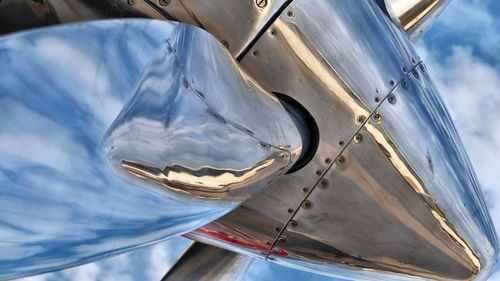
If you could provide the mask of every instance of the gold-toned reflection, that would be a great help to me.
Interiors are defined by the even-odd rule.
[[[417,25],[428,15],[434,10],[439,7],[439,4],[442,4],[443,0],[391,0],[387,1],[395,15],[399,20],[405,31],[408,31]]]
[[[269,158],[264,160],[252,167],[240,170],[220,169],[209,167],[202,167],[196,170],[179,165],[171,165],[161,169],[144,164],[125,160],[121,161],[122,167],[130,174],[137,177],[155,182],[168,189],[181,193],[193,195],[202,198],[210,198],[223,199],[228,196],[227,193],[242,187],[260,177],[262,173],[269,169],[273,170],[273,165],[275,169],[281,168],[285,163],[280,163],[276,158]]]
[[[327,64],[322,56],[314,49],[307,45],[303,39],[303,35],[292,29],[293,25],[288,24],[281,20],[277,20],[275,23],[276,28],[283,34],[283,39],[300,61],[311,73],[315,75],[322,84],[327,86],[330,91],[339,99],[339,102],[343,104],[352,111],[355,116],[365,116],[369,113],[364,106],[345,82],[340,77],[336,71],[331,66]]]
[[[398,203],[397,199],[391,200],[392,204],[379,204],[397,219],[424,239],[430,244],[436,247],[461,264],[467,267],[472,267],[472,272],[475,276],[481,269],[481,263],[479,258],[464,239],[460,235],[457,231],[449,222],[419,178],[413,171],[410,165],[400,154],[392,141],[387,135],[387,133],[373,124],[367,123],[365,127],[377,143],[379,147],[382,147],[387,157],[397,171],[405,180],[412,189],[418,194],[420,198],[428,207],[431,215],[436,220],[442,231],[446,233],[449,237],[467,256],[467,261],[460,254],[454,252],[446,242],[441,240],[429,229],[419,221],[406,212],[404,206]],[[384,194],[374,197],[375,199],[393,197],[389,194]],[[384,193],[383,186],[376,191]]]

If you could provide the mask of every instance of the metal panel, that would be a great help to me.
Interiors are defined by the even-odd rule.
[[[292,120],[277,98],[266,92],[247,75],[217,40],[205,31],[189,25],[179,24],[165,43],[144,69],[134,94],[108,132],[103,143],[108,159],[118,173],[168,197],[197,197],[203,202],[211,201],[220,203],[226,201],[241,203],[260,190],[266,188],[271,182],[290,169],[301,153],[301,137]]]
[[[320,132],[319,147],[312,161],[301,170],[281,177],[271,186],[262,191],[239,208],[221,219],[215,224],[205,226],[201,231],[191,234],[202,241],[220,244],[216,240],[226,236],[237,237],[232,242],[225,240],[231,249],[239,247],[256,255],[262,254],[276,241],[277,235],[312,188],[369,115],[419,59],[410,41],[393,24],[372,1],[317,1],[313,6],[307,1],[295,0],[256,43],[241,62],[248,72],[268,91],[286,94],[300,102],[312,115],[316,121]]]
[[[449,116],[424,67],[420,65],[391,93],[347,147],[317,187],[307,198],[308,207],[303,206],[292,218],[294,225],[289,225],[282,234],[277,247],[290,255],[272,257],[284,264],[335,276],[379,280],[381,272],[404,274],[391,278],[419,277],[437,280],[484,280],[491,272],[498,256],[498,242],[475,176]]]

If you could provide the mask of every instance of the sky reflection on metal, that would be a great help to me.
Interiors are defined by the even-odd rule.
[[[495,52],[500,44],[493,45],[500,37],[500,29],[494,18],[500,9],[500,4],[493,1],[467,1],[455,0],[445,12],[436,26],[424,37],[420,47],[423,60],[428,63],[431,73],[436,76],[437,83],[463,138],[486,194],[487,202],[497,226],[500,221],[500,187],[497,182],[498,167],[496,161],[500,153],[500,127],[497,122],[486,122],[486,120],[497,120],[489,114],[500,111],[500,96],[498,92],[500,85],[500,56]],[[186,241],[182,239],[177,239],[150,248],[149,252],[143,250],[98,263],[40,277],[36,280],[107,280],[125,279],[134,280],[143,280],[144,273],[158,270],[159,275],[158,264],[151,262],[156,259],[166,258],[169,254],[178,253],[179,249],[174,247]],[[288,269],[273,264],[256,261],[250,269],[245,280],[308,280],[325,281],[334,279]],[[119,268],[114,261],[120,261],[135,269],[119,273],[111,268]],[[497,274],[489,280],[500,280]],[[168,261],[162,265],[168,267]],[[451,40],[452,46],[447,46]],[[488,103],[483,103],[487,97]]]

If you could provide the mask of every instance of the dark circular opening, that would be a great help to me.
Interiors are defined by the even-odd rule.
[[[290,174],[299,170],[308,164],[314,156],[317,150],[319,143],[319,130],[315,121],[311,114],[296,100],[286,95],[279,93],[274,93],[275,95],[280,101],[299,130],[301,136],[303,149],[296,163],[286,174]]]

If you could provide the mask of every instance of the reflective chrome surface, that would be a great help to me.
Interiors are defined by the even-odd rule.
[[[162,281],[184,281],[188,280],[207,281],[238,281],[243,280],[244,275],[250,264],[252,258],[218,248],[199,243],[194,243],[183,255],[173,268],[163,277]]]
[[[92,261],[102,256],[129,250],[135,247],[181,234],[203,225],[220,216],[235,206],[231,202],[206,204],[162,198],[122,181],[113,173],[101,152],[101,142],[105,133],[128,99],[145,64],[163,45],[163,41],[173,34],[177,25],[167,22],[136,20],[132,21],[111,21],[72,25],[33,31],[0,38],[0,150],[0,276],[2,280],[66,267]]]
[[[309,111],[318,125],[320,138],[318,149],[313,158],[304,168],[294,173],[282,176],[273,185],[259,193],[230,214],[192,234],[200,241],[219,244],[220,240],[225,241],[229,249],[240,248],[253,254],[266,256],[278,233],[288,221],[291,215],[300,205],[306,196],[366,119],[382,100],[418,61],[418,57],[406,36],[370,1],[318,1],[312,6],[306,1],[295,0],[257,42],[241,62],[250,74],[268,91],[280,93],[293,97]],[[226,240],[227,236],[238,237],[232,240]],[[261,218],[255,222],[254,217]]]
[[[468,280],[486,278],[496,260],[498,244],[473,173],[448,115],[432,85],[427,79],[416,82],[402,79],[414,75],[412,70],[419,67],[419,58],[409,40],[372,1],[318,1],[312,6],[306,1],[296,0],[290,4],[242,60],[242,65],[266,90],[290,95],[307,108],[316,120],[320,131],[320,144],[314,159],[300,171],[281,177],[273,184],[224,217],[187,235],[190,238],[240,253],[267,258],[285,265],[328,275],[372,280],[405,279]],[[400,87],[412,89],[401,98],[412,98],[409,107],[388,117],[377,111],[381,103],[397,107],[401,101]],[[383,126],[366,134],[369,126]],[[412,82],[421,86],[409,86]]]
[[[452,0],[385,0],[385,4],[388,12],[396,24],[400,24],[405,31],[406,31],[413,42],[417,41],[425,31],[429,29],[430,27],[441,13]]]
[[[301,153],[301,137],[287,112],[275,97],[267,93],[240,69],[228,51],[213,37],[203,30],[179,23],[158,53],[144,69],[133,96],[112,126],[105,139],[104,146],[111,164],[117,172],[168,197],[193,196],[198,198],[242,202],[258,191],[264,188],[290,168]]]
[[[109,18],[142,17],[174,20],[191,24],[207,30],[220,40],[236,58],[242,55],[261,31],[289,1],[285,0],[267,0],[263,1],[247,0],[168,0],[164,1],[152,0],[103,0],[99,1],[77,0],[46,0],[42,1],[24,0],[2,0],[0,4],[0,34],[36,27],[62,23]]]
[[[324,177],[325,185],[320,184],[306,199],[310,204],[310,208],[301,207],[291,220],[295,222],[293,226],[289,224],[281,236],[286,238],[285,243],[278,242],[277,247],[290,255],[276,258],[280,263],[358,279],[366,277],[379,280],[383,271],[436,280],[484,280],[491,272],[498,256],[498,242],[476,179],[450,118],[423,65],[419,65],[396,88],[385,100],[342,153],[342,162],[337,161]],[[353,271],[356,267],[370,270]]]
[[[246,50],[265,27],[283,7],[285,7],[289,0],[266,0],[262,1],[246,0],[172,0],[168,6],[155,5],[160,9],[176,20],[198,26],[208,31],[221,41],[222,41],[235,57],[239,57],[244,54]]]

